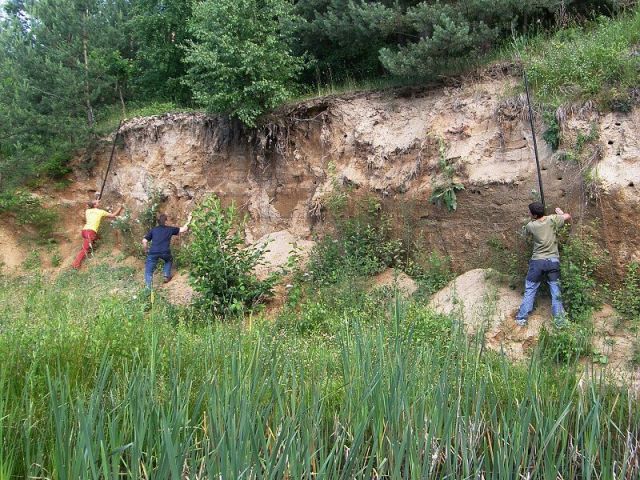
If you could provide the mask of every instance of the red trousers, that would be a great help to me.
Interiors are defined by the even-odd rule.
[[[97,232],[90,230],[82,230],[81,235],[83,239],[83,244],[81,250],[76,257],[72,265],[74,269],[79,269],[84,259],[88,256],[89,252],[92,247],[92,243],[97,239]]]

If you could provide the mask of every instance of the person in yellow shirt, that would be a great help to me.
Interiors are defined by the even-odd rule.
[[[85,224],[81,232],[83,240],[82,248],[76,257],[72,265],[72,268],[79,269],[82,263],[89,253],[89,251],[92,247],[92,244],[98,237],[97,233],[101,222],[103,218],[113,219],[119,216],[123,209],[121,205],[115,213],[111,213],[105,210],[99,208],[100,204],[100,199],[89,201],[85,213]]]

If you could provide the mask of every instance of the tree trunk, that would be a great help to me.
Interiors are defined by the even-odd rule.
[[[122,115],[124,120],[126,117],[126,111],[125,104],[122,92],[122,89],[119,83],[117,83],[117,88],[121,105],[122,111]]]
[[[88,7],[85,11],[85,21],[83,22],[82,33],[85,79],[84,85],[85,95],[85,100],[87,111],[87,119],[89,128],[93,128],[95,121],[94,113],[92,108],[90,96],[89,73],[88,50],[88,42],[87,25],[89,14]]]

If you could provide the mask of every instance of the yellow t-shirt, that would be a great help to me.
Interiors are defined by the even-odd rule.
[[[85,211],[86,223],[82,230],[91,230],[97,232],[99,228],[102,218],[110,214],[108,212],[101,209],[96,208],[92,208]]]

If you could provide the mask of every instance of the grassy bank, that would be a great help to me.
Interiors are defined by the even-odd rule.
[[[638,50],[640,39],[640,7],[636,7],[615,18],[601,17],[585,25],[577,25],[562,29],[550,35],[542,35],[518,40],[515,45],[516,57],[522,57],[538,100],[546,105],[556,107],[569,102],[582,102],[593,99],[604,110],[629,111],[638,100],[640,57]]]
[[[49,280],[37,276],[2,280],[0,299],[4,314],[0,326],[0,478],[246,478],[506,478],[632,478],[637,475],[638,411],[627,391],[611,389],[595,378],[580,386],[573,368],[551,368],[536,356],[529,365],[512,365],[457,334],[456,320],[435,315],[420,303],[399,301],[391,291],[335,294],[333,304],[320,297],[288,306],[277,321],[212,322],[193,311],[168,306],[159,297],[152,305],[130,284],[131,270],[99,267]],[[327,320],[321,329],[298,329],[296,318],[309,312],[314,303]]]

